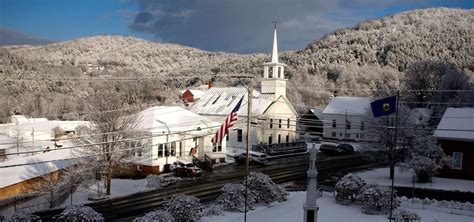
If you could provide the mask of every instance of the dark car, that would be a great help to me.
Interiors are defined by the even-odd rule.
[[[336,145],[332,144],[321,144],[319,148],[319,151],[326,155],[330,156],[333,155],[338,155],[338,153],[339,153]]]
[[[352,145],[350,144],[339,144],[337,147],[339,150],[341,154],[352,154],[354,151],[354,149]]]
[[[181,177],[198,177],[202,175],[202,170],[198,167],[197,167],[192,163],[190,162],[182,161],[179,160],[174,163],[173,162],[172,168],[173,170],[175,175]]]
[[[319,147],[320,152],[324,153],[326,155],[330,156],[341,155],[345,155],[353,153],[354,149],[351,144],[341,144],[337,145],[331,144],[321,144],[320,149]]]

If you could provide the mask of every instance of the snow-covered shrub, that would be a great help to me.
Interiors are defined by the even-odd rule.
[[[134,219],[133,222],[147,222],[151,221],[156,222],[174,222],[174,220],[172,216],[169,212],[162,210],[156,210],[151,212],[150,212],[143,216]]]
[[[248,178],[248,186],[249,192],[253,193],[256,202],[259,203],[263,202],[266,203],[270,203],[276,201],[286,201],[288,194],[285,189],[285,188],[279,185],[274,183],[268,175],[258,172],[251,172]]]
[[[226,184],[221,188],[222,194],[217,198],[217,202],[221,205],[224,210],[229,211],[237,211],[244,212],[245,208],[245,186],[241,184]],[[255,198],[253,193],[249,191],[248,194],[247,205],[247,209],[254,209],[255,203]]]
[[[2,220],[1,220],[0,221],[11,222],[29,222],[38,221],[40,218],[38,216],[26,213],[22,213],[18,212],[11,215],[7,216]],[[1,217],[0,218],[1,219]]]
[[[348,174],[342,178],[337,182],[335,186],[336,196],[336,201],[343,204],[349,202],[347,201],[354,202],[356,199],[357,195],[358,195],[365,184],[365,181],[363,180],[359,177],[351,174]]]
[[[399,209],[395,210],[392,216],[394,221],[397,222],[407,222],[418,221],[421,219],[415,212],[403,209]]]
[[[432,177],[437,173],[437,171],[440,167],[439,165],[434,162],[429,158],[424,156],[414,156],[408,163],[409,166],[413,169],[416,176],[417,182],[423,183],[430,182]]]
[[[219,204],[213,204],[206,206],[206,208],[204,210],[204,216],[216,216],[223,215],[223,210],[221,205]]]
[[[370,184],[365,186],[360,193],[357,198],[363,205],[363,214],[377,214],[381,212],[383,213],[387,212],[390,208],[390,199],[391,191],[390,187],[375,185]],[[396,190],[394,190],[393,209],[397,208],[400,204],[400,201],[396,194]]]
[[[423,183],[430,182],[432,178],[438,171],[449,162],[440,146],[436,142],[434,137],[430,135],[420,134],[415,136],[413,144],[409,150],[409,158],[406,162],[407,166],[413,169],[417,179],[417,181]]]
[[[190,196],[181,194],[174,197],[166,203],[164,209],[170,213],[173,217],[175,221],[197,221],[203,216],[204,212],[203,212],[205,207],[201,204],[199,199],[193,196]]]
[[[153,174],[149,174],[146,178],[146,183],[145,187],[150,188],[156,189],[160,189],[161,187],[161,177],[158,175]]]
[[[66,207],[66,208],[62,213],[57,216],[56,217],[56,221],[60,222],[64,221],[65,222],[97,222],[104,221],[104,219],[101,214],[93,210],[91,207],[87,206],[75,205],[71,205],[73,206]]]

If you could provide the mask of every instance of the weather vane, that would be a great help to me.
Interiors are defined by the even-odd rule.
[[[274,23],[274,29],[278,29],[277,28],[278,21],[276,15],[274,21],[271,22]]]

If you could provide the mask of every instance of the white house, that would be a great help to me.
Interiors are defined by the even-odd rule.
[[[364,139],[361,131],[364,131],[365,126],[362,120],[363,115],[366,113],[367,109],[370,105],[371,99],[364,97],[350,97],[341,96],[337,97],[334,97],[328,105],[323,111],[323,137],[325,138],[338,139],[356,140]]]
[[[298,141],[298,135],[296,132],[296,125],[297,113],[286,97],[286,85],[287,79],[285,78],[284,71],[286,65],[278,61],[277,36],[277,31],[275,27],[273,38],[273,47],[271,61],[263,64],[264,72],[260,90],[253,90],[252,108],[251,140],[251,145],[266,144],[272,144]],[[242,104],[238,112],[238,121],[230,131],[226,139],[228,149],[232,149],[232,152],[242,152],[246,147],[247,141],[246,137],[247,131],[246,121],[247,117],[247,108],[248,100],[247,89],[243,87],[228,87],[224,88],[212,87],[190,108],[190,110],[203,116],[208,117],[216,122],[223,123],[225,119],[231,112],[242,97],[244,97]]]
[[[139,142],[134,140],[130,146],[143,147],[147,147],[147,149],[135,151],[133,154],[132,162],[136,164],[138,168],[146,173],[154,173],[161,172],[166,164],[170,164],[179,159],[192,160],[192,155],[195,155],[198,159],[204,160],[204,156],[206,155],[215,161],[222,161],[225,159],[226,149],[225,142],[221,147],[214,149],[211,142],[212,137],[215,129],[219,127],[220,123],[215,122],[206,117],[196,114],[181,107],[175,106],[155,106],[139,112],[139,128],[144,134],[146,138]]]

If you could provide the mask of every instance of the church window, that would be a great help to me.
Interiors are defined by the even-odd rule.
[[[237,129],[237,142],[242,142],[242,129]]]
[[[282,72],[282,68],[280,67],[278,67],[278,78],[281,78]]]
[[[290,118],[288,118],[287,121],[287,128],[290,128]]]
[[[278,134],[278,143],[281,143],[281,136],[282,135]]]
[[[286,137],[286,141],[288,144],[289,140],[289,134],[287,134]]]
[[[270,135],[268,139],[268,143],[269,145],[272,144],[272,135]]]
[[[279,119],[279,128],[282,128],[282,119]]]
[[[273,78],[273,67],[269,67],[268,70],[268,76],[269,78]]]
[[[270,119],[270,123],[269,128],[272,128],[273,126],[273,119]]]

